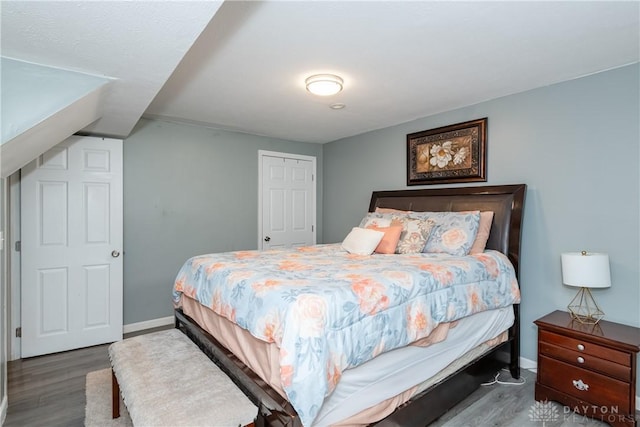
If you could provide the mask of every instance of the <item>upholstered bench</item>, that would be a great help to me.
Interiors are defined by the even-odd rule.
[[[112,344],[109,348],[113,376],[112,411],[113,418],[120,417],[120,392],[131,417],[134,426],[227,426],[232,427],[252,425],[257,415],[257,408],[211,360],[185,335],[177,328],[126,339]]]

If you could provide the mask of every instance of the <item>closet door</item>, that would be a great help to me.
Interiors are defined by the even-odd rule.
[[[293,155],[282,153],[264,152],[260,151],[260,189],[259,240],[258,249],[285,248],[300,246],[316,244],[315,216],[316,184],[316,163],[314,157]]]

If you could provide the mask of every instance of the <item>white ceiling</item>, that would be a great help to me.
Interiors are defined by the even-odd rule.
[[[2,55],[43,64],[118,78],[119,85],[110,94],[103,118],[87,130],[105,135],[125,137],[142,115],[291,140],[322,143],[413,120],[428,115],[638,62],[640,58],[640,1],[615,2],[512,2],[288,1],[224,2],[216,12],[219,2],[2,2]],[[332,72],[344,77],[344,91],[332,97],[318,98],[304,91],[304,80],[309,74]],[[331,110],[328,105],[337,102],[347,104],[343,110]],[[194,36],[202,32],[191,47]]]
[[[121,137],[128,135],[144,111],[222,4],[222,0],[202,2],[154,1],[28,1],[1,1],[1,50],[2,56],[29,62],[113,79],[104,101],[102,118],[85,128],[86,132]]]

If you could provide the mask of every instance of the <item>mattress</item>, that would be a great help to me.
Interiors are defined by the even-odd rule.
[[[459,320],[449,330],[445,340],[425,347],[409,346],[386,352],[359,366],[345,371],[333,392],[326,397],[314,422],[313,426],[324,426],[343,423],[347,425],[366,424],[382,418],[397,406],[456,370],[458,363],[461,367],[496,344],[492,341],[510,327],[514,322],[513,307],[507,307],[479,313]],[[286,396],[280,383],[279,350],[275,344],[258,340],[245,330],[213,312],[187,296],[182,295],[181,305],[184,312],[212,335],[281,395]]]
[[[234,323],[262,341],[275,343],[280,350],[279,354],[281,385],[304,426],[311,426],[325,397],[331,394],[344,371],[360,365],[382,353],[403,347],[428,337],[438,325],[455,321],[482,311],[506,307],[518,302],[520,297],[514,267],[501,252],[488,250],[483,253],[466,256],[426,253],[361,256],[347,253],[338,243],[269,251],[243,251],[196,256],[186,261],[178,273],[174,287],[174,303],[184,294]]]
[[[416,394],[444,378],[438,374],[466,354],[478,347],[486,351],[491,345],[481,345],[499,336],[514,323],[513,307],[508,307],[479,313],[458,321],[456,326],[451,328],[445,340],[427,347],[409,346],[387,352],[355,368],[346,370],[332,394],[326,398],[314,424],[318,426],[332,425],[380,402],[397,395],[417,385],[412,394]]]

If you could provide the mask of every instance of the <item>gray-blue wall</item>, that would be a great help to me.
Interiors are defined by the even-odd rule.
[[[611,262],[612,288],[594,292],[608,319],[638,326],[640,299],[640,121],[640,66],[634,65],[486,102],[323,145],[298,143],[157,121],[142,120],[124,144],[125,230],[125,324],[172,315],[169,297],[174,276],[185,259],[199,253],[255,248],[257,239],[257,153],[259,149],[310,155],[318,157],[318,242],[340,242],[367,211],[371,191],[406,188],[406,134],[488,116],[487,169],[488,185],[523,183],[528,185],[521,254],[522,318],[522,353],[527,359],[536,359],[536,331],[533,320],[555,309],[564,309],[577,290],[561,284],[560,257],[561,252],[585,250],[608,252]]]
[[[322,146],[318,144],[305,144],[207,128],[142,119],[124,144],[124,325],[173,315],[171,291],[176,273],[187,258],[199,254],[256,248],[258,235],[258,149],[313,156],[317,158],[318,177],[317,206],[318,240],[322,235]]]
[[[639,65],[630,66],[494,100],[341,140],[324,145],[324,242],[340,242],[367,211],[371,191],[406,188],[406,134],[488,116],[487,169],[488,185],[526,183],[527,187],[521,254],[522,322],[522,353],[527,359],[536,360],[536,329],[532,321],[556,309],[564,309],[578,289],[562,286],[560,260],[561,252],[586,250],[606,252],[610,255],[612,288],[594,291],[595,297],[609,320],[640,326],[639,211],[640,178]]]

